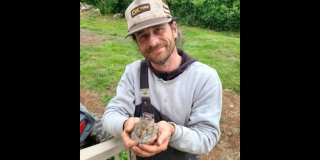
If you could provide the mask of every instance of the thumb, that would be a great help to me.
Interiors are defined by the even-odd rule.
[[[128,126],[125,128],[125,132],[129,133],[132,129],[131,130],[130,126]]]
[[[171,135],[169,124],[166,122],[162,122],[162,121],[157,124],[159,125],[158,136],[157,143],[159,146],[162,145],[163,142],[165,142],[170,139]]]
[[[125,132],[129,133],[130,132],[132,131],[135,124],[139,122],[139,118],[133,117],[129,118],[125,123]]]

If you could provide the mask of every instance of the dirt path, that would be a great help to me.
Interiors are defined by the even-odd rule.
[[[219,141],[215,147],[207,154],[198,156],[200,160],[240,160],[240,96],[234,92],[227,89],[223,90],[223,99],[221,121],[220,125],[221,131],[221,136]],[[90,112],[96,113],[102,116],[105,108],[99,100],[99,95],[93,91],[89,90],[80,90],[80,102],[87,107]],[[80,44],[85,45],[100,45],[100,42],[102,42],[103,36],[93,34],[88,30],[80,30]]]

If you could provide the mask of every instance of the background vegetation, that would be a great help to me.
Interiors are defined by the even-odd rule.
[[[89,12],[89,13],[80,13],[80,29],[88,29],[92,33],[105,36],[103,39],[103,44],[98,46],[86,46],[80,45],[80,73],[81,77],[80,82],[80,89],[88,89],[93,90],[99,94],[103,103],[106,106],[111,98],[116,94],[116,87],[125,69],[126,65],[136,60],[144,59],[141,54],[136,44],[132,41],[130,37],[123,39],[127,32],[127,25],[125,19],[123,18],[118,19],[109,14],[105,16],[100,16]],[[186,53],[204,63],[216,69],[219,75],[223,85],[223,88],[232,90],[240,94],[240,33],[227,31],[217,32],[213,30],[205,29],[183,25],[178,23],[179,29],[184,32],[184,43],[180,46]],[[106,89],[111,91],[107,92]]]
[[[180,24],[184,24],[190,26],[212,29],[216,31],[240,31],[240,0],[166,0],[171,11],[172,15],[179,18]],[[95,7],[100,9],[101,14],[108,14],[121,13],[125,16],[125,10],[133,0],[80,0],[80,2],[85,2]]]

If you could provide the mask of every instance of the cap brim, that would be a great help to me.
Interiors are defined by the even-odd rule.
[[[141,30],[149,27],[158,25],[170,22],[172,20],[171,16],[170,18],[160,17],[162,18],[157,18],[146,21],[136,25],[137,26],[132,27],[128,32],[128,34],[123,38],[125,38],[134,33]]]

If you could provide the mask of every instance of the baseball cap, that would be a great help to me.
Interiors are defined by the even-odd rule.
[[[158,25],[170,22],[172,19],[171,13],[169,9],[168,5],[165,0],[134,0],[128,7],[125,12],[125,17],[127,21],[128,28],[128,32],[125,38],[134,33],[141,30],[149,27]]]

